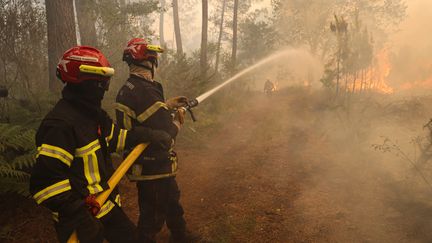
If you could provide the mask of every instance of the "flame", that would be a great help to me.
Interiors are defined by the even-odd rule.
[[[360,71],[351,82],[347,82],[347,90],[354,92],[361,92],[365,90],[369,90],[385,94],[390,94],[394,93],[394,88],[388,85],[387,81],[391,70],[391,66],[388,55],[388,49],[384,49],[379,51],[374,58],[373,63],[369,68]]]
[[[276,80],[275,82],[274,80],[273,85],[272,91],[278,91],[279,89],[279,84]]]
[[[412,82],[408,82],[401,85],[400,85],[398,90],[400,91],[404,91],[414,89],[432,89],[432,77],[429,77],[429,78],[422,80]]]

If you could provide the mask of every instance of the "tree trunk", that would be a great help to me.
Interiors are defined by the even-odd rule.
[[[224,17],[226,2],[226,0],[223,0],[222,8],[221,12],[221,16],[219,29],[219,33],[217,45],[216,57],[215,66],[215,72],[218,72],[219,60],[220,54],[220,50],[222,37],[223,31]]]
[[[238,12],[238,0],[234,0],[233,17],[233,37],[231,61],[232,65],[232,71],[234,72],[236,68],[236,62],[237,44],[237,30]]]
[[[51,92],[56,92],[60,89],[61,85],[56,76],[56,66],[59,59],[66,50],[77,45],[74,13],[73,0],[50,0],[46,2],[47,27],[48,39],[48,58],[49,80],[49,88]]]
[[[339,94],[340,84],[340,54],[341,50],[340,49],[340,45],[338,41],[338,45],[337,60],[337,65],[336,76],[337,74],[336,79],[336,96],[340,95]]]
[[[180,25],[179,21],[178,6],[178,0],[173,0],[172,4],[173,6],[173,13],[174,27],[176,43],[177,53],[179,56],[183,54],[182,42],[181,37]]]
[[[207,42],[208,22],[208,1],[206,0],[202,0],[202,28],[201,43],[200,64],[200,68],[201,80],[205,80],[206,76],[207,64]]]
[[[76,6],[76,10],[81,41],[81,45],[86,45],[96,47],[97,45],[97,37],[95,24],[96,20],[96,15],[95,10],[96,6],[93,1],[83,0],[75,0]]]
[[[160,16],[159,27],[160,45],[163,47],[165,47],[164,30],[164,16],[165,8],[165,0],[160,0],[161,9]]]

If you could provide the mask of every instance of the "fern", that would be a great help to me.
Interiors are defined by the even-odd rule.
[[[28,181],[30,177],[29,171],[36,161],[34,156],[36,151],[34,144],[34,139],[35,131],[32,129],[17,125],[5,124],[0,124],[0,194],[7,193],[17,193],[25,196],[29,196],[28,187]]]
[[[26,197],[30,197],[29,189],[29,184],[27,180],[25,181],[18,181],[14,179],[10,178],[0,178],[0,194],[13,193],[21,195]]]
[[[11,164],[12,166],[12,168],[20,170],[25,170],[32,167],[34,165],[35,161],[35,155],[36,151],[34,150],[26,154],[15,157],[15,158]]]
[[[23,171],[17,170],[13,168],[9,165],[5,164],[1,164],[0,167],[0,176],[4,178],[11,178],[16,180],[17,181],[24,181],[29,178],[29,174]]]

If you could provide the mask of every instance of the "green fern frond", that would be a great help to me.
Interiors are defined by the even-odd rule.
[[[0,178],[0,196],[1,194],[10,193],[15,193],[26,197],[30,197],[28,180],[26,181],[18,182],[10,178]]]
[[[27,180],[30,176],[30,174],[23,171],[18,170],[14,169],[11,165],[2,163],[4,164],[0,164],[0,177],[16,179],[18,181],[23,181]]]
[[[35,157],[36,151],[32,151],[32,152],[22,155],[15,157],[15,158],[11,164],[12,168],[15,169],[22,170],[32,168],[35,163]]]
[[[4,134],[0,134],[0,152],[4,152],[10,149],[12,149],[16,151],[20,151],[24,152],[30,150],[34,147],[34,138],[35,132],[31,129],[26,129],[22,127],[18,126],[0,124],[0,132],[4,131]],[[4,129],[8,127],[10,129]]]
[[[0,194],[5,193],[17,193],[21,195],[27,196],[29,195],[28,188],[28,183],[30,176],[28,172],[35,162],[35,158],[34,157],[36,150],[34,143],[34,139],[35,133],[34,129],[18,125],[4,124],[0,123]]]

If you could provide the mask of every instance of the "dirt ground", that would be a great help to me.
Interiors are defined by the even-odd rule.
[[[382,111],[378,105],[370,105],[349,111],[363,116],[350,114],[343,109],[329,105],[328,96],[312,91],[298,89],[281,91],[270,97],[255,93],[249,98],[249,103],[239,112],[225,114],[223,125],[210,135],[202,136],[200,141],[193,145],[180,142],[177,149],[180,160],[180,171],[177,178],[182,192],[181,198],[189,228],[203,236],[207,242],[432,242],[432,214],[431,191],[411,169],[408,163],[392,154],[384,154],[373,149],[371,145],[382,141],[381,135],[408,140],[417,133],[432,115],[425,105],[414,106],[420,110],[404,109],[405,105],[387,107]],[[29,202],[16,204],[11,199],[0,202],[2,225],[19,225],[6,236],[2,236],[3,242],[56,242],[46,211]],[[135,184],[123,181],[121,187],[125,211],[136,222],[138,215]],[[165,228],[159,236],[160,242],[166,242],[169,234]]]

